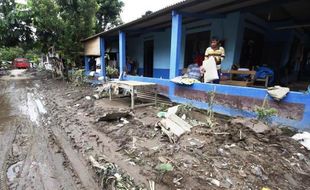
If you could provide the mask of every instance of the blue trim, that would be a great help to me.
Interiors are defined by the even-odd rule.
[[[90,71],[89,58],[88,56],[84,56],[84,63],[85,75],[88,75]]]
[[[172,24],[171,39],[171,43],[170,62],[170,79],[175,78],[177,75],[178,77],[178,72],[179,68],[181,51],[182,39],[182,15],[178,13],[175,11],[173,11],[172,14]]]
[[[120,64],[119,66],[120,76],[122,76],[125,68],[126,62],[126,36],[125,32],[121,31],[119,33],[119,60],[120,60],[119,64]]]
[[[105,56],[105,39],[102,37],[100,37],[100,68],[101,66],[100,76],[106,77],[106,71]]]
[[[215,88],[216,93],[227,95],[233,95],[242,97],[246,97],[263,100],[267,96],[267,91],[263,89],[255,88],[244,87],[232,86],[213,84],[196,83],[191,86],[187,86],[183,88],[189,88],[193,90],[196,90],[208,92],[213,91]],[[304,105],[304,109],[303,116],[301,120],[296,120],[279,117],[273,117],[272,120],[273,122],[294,127],[301,129],[310,129],[310,94],[305,94],[297,92],[290,92],[287,97],[282,100],[283,103],[293,103],[300,104]],[[192,100],[180,97],[174,95],[174,90],[177,85],[167,79],[160,79],[143,77],[131,76],[127,76],[124,80],[131,80],[156,83],[160,85],[169,87],[169,97],[173,102],[185,104],[191,104],[198,108],[204,109],[208,109],[208,103],[195,100]],[[251,118],[255,118],[256,114],[253,112],[234,108],[227,106],[216,104],[214,107],[214,111],[218,113],[230,116],[241,116]]]

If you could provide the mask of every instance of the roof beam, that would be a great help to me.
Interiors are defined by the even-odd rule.
[[[204,13],[192,13],[180,11],[177,12],[182,15],[184,17],[198,18],[203,19],[221,18],[225,18],[226,16],[227,15],[215,13],[208,14]]]

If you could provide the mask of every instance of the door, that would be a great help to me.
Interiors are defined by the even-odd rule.
[[[144,42],[144,76],[147,77],[153,77],[153,73],[154,57],[154,41],[152,40],[148,40]]]

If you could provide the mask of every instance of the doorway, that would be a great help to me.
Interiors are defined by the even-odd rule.
[[[153,77],[153,73],[154,57],[154,40],[146,40],[148,41],[144,41],[144,76],[147,77]]]
[[[204,58],[205,51],[209,45],[210,37],[210,31],[205,31],[201,32],[188,34],[186,35],[185,52],[184,66],[185,68],[189,65],[194,63],[198,63],[198,65],[201,65]]]
[[[259,66],[261,62],[264,45],[264,34],[258,32],[248,28],[245,28],[243,40],[242,50],[241,53],[239,66],[243,68],[247,68],[251,70],[254,66]]]

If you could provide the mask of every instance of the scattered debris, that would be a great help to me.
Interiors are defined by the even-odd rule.
[[[220,181],[216,179],[212,178],[207,178],[208,181],[214,185],[217,185],[215,186],[220,187]]]
[[[122,118],[126,118],[131,116],[131,112],[127,110],[115,110],[117,111],[112,111],[105,113],[102,117],[101,115],[98,119],[97,117],[97,122],[102,121],[111,121],[120,120]]]
[[[163,173],[171,171],[173,171],[174,168],[173,167],[170,163],[162,163],[164,164],[160,164],[156,166],[156,169]]]
[[[87,100],[91,100],[91,97],[90,96],[86,96],[85,99]]]
[[[171,142],[175,142],[176,139],[173,137],[174,135],[178,138],[185,133],[191,131],[192,126],[176,115],[172,113],[168,117],[164,119],[159,122],[159,127],[161,127],[161,129],[169,138]]]
[[[261,121],[251,119],[243,118],[236,118],[234,119],[233,119],[229,122],[233,125],[242,125],[251,129],[255,132],[258,133],[264,133],[271,129],[264,123]]]
[[[96,172],[100,178],[103,190],[104,189],[118,189],[122,190],[129,189],[142,189],[135,185],[134,180],[119,169],[117,165],[113,164],[114,163],[107,162],[102,158],[101,160],[102,164],[97,161],[93,156],[89,156],[89,160],[92,166],[96,171]]]

